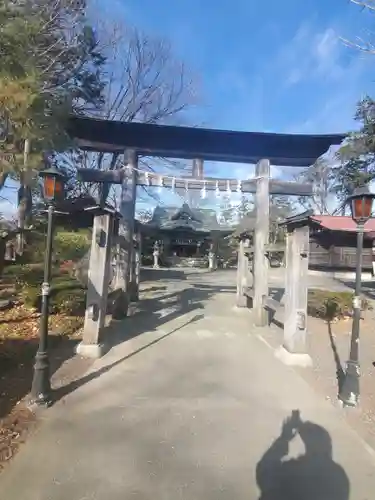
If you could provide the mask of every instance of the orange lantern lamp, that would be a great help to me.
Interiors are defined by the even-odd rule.
[[[352,194],[347,198],[347,202],[350,206],[352,219],[358,224],[363,224],[371,217],[372,213],[373,201],[375,197],[375,194],[371,193],[368,186],[363,186],[355,189]]]
[[[64,190],[65,176],[55,167],[53,166],[49,168],[39,172],[39,177],[41,177],[43,182],[43,196],[46,201],[50,203],[57,201],[62,201],[64,198]]]

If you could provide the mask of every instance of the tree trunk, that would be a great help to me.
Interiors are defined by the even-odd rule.
[[[2,276],[2,275],[5,265],[5,258],[6,242],[5,238],[0,238],[0,280]]]
[[[30,140],[26,138],[24,146],[24,168],[20,175],[20,186],[18,192],[18,225],[20,232],[17,236],[17,249],[16,251],[18,255],[23,256],[25,244],[26,243],[25,238],[24,229],[31,225],[32,203],[32,194],[30,186],[30,177],[27,169],[30,151]]]

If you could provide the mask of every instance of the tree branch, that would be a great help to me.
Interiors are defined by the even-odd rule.
[[[365,1],[357,0],[351,0],[351,2],[365,9],[372,10],[370,11],[375,11],[375,5],[372,5],[373,2],[370,0],[366,2]]]

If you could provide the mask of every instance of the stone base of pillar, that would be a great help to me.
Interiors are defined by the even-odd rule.
[[[101,358],[106,352],[107,350],[104,344],[85,344],[82,342],[77,345],[76,349],[76,353],[84,358],[95,359]]]
[[[276,349],[274,353],[276,358],[280,360],[283,363],[288,366],[296,366],[304,368],[312,367],[313,363],[312,359],[310,355],[305,353],[292,353],[287,350],[284,346],[280,346],[280,347]]]

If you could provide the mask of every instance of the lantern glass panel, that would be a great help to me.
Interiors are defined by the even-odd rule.
[[[354,220],[366,220],[371,217],[373,200],[371,196],[364,196],[359,198],[354,198],[352,201],[352,216]]]
[[[55,187],[56,181],[54,177],[50,176],[46,176],[44,179],[44,198],[47,200],[53,200],[55,196]]]
[[[63,192],[64,188],[63,181],[59,179],[55,179],[55,188],[54,199],[59,200],[61,200],[63,197]]]

